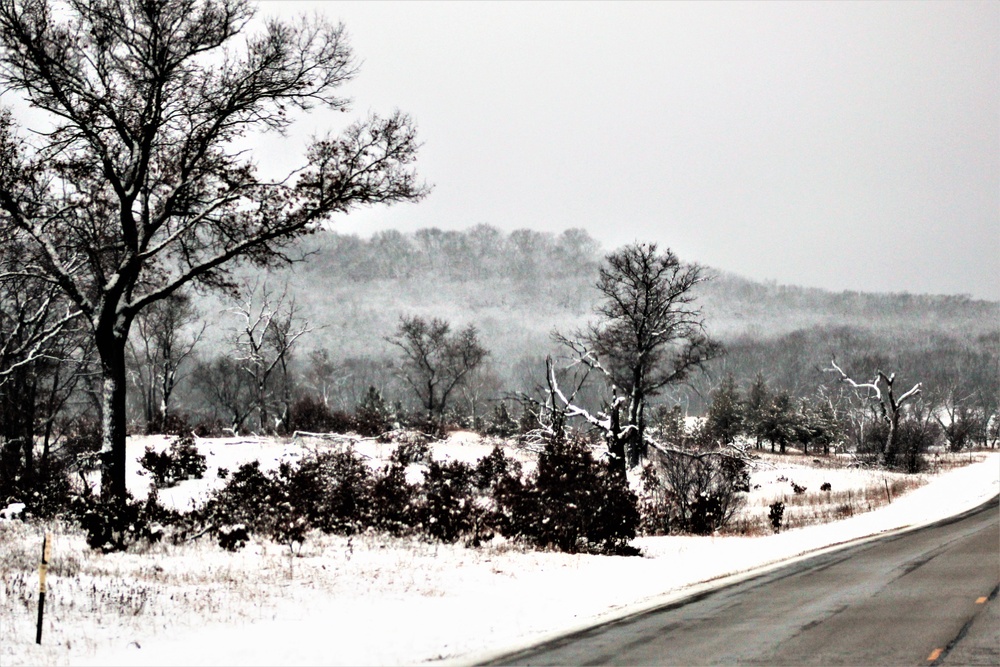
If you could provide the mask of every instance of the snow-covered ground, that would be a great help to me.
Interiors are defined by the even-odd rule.
[[[314,535],[295,559],[280,545],[254,542],[239,554],[229,554],[206,540],[180,547],[156,545],[144,553],[99,555],[89,551],[78,533],[57,534],[49,585],[50,608],[42,647],[34,645],[36,575],[32,570],[41,530],[15,522],[0,522],[0,539],[31,541],[4,564],[0,659],[3,666],[19,664],[161,665],[410,664],[436,660],[462,663],[692,593],[704,585],[844,542],[933,521],[972,508],[1000,492],[1000,454],[976,454],[977,462],[927,477],[925,484],[874,510],[839,521],[753,537],[646,537],[635,540],[643,557],[608,557],[531,551],[499,541],[479,549],[370,535],[349,538]],[[871,484],[870,472],[798,466],[801,457],[786,457],[755,473],[751,506],[791,493],[791,480],[814,491],[826,480],[837,490]],[[215,471],[254,458],[271,462],[294,455],[301,444],[281,445],[266,441],[237,443],[231,440],[202,441],[211,454],[205,480],[186,482],[161,498],[182,508],[219,481]],[[489,452],[493,444],[458,435],[434,449],[435,457],[475,460]],[[375,461],[385,456],[392,447],[366,441],[357,446]],[[143,494],[147,480],[134,473],[133,493]],[[135,440],[136,458],[146,444],[163,445],[159,440]]]

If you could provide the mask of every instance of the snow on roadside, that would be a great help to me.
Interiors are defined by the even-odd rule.
[[[640,558],[608,557],[525,551],[500,544],[475,551],[458,546],[392,541],[370,535],[352,540],[323,535],[303,558],[295,559],[295,577],[287,583],[286,594],[256,616],[262,620],[246,624],[212,624],[162,635],[122,631],[112,646],[86,656],[70,655],[70,664],[115,665],[159,665],[410,664],[439,659],[456,660],[529,641],[613,616],[705,581],[787,559],[831,545],[907,526],[925,524],[972,508],[1000,492],[1000,455],[991,453],[983,461],[935,475],[929,483],[874,511],[837,522],[758,537],[648,537],[635,541],[645,554]]]

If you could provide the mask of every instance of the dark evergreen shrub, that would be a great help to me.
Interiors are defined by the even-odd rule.
[[[773,529],[777,533],[780,529],[782,524],[785,507],[784,503],[780,501],[776,501],[769,506],[769,519]]]
[[[627,486],[627,481],[603,464],[594,460],[586,446],[579,442],[549,442],[539,457],[537,474],[526,485],[513,478],[506,479],[497,489],[498,510],[507,530],[541,547],[553,547],[566,552],[589,551],[605,553],[637,553],[627,544],[635,535],[639,520],[636,497]]]
[[[249,539],[249,535],[247,528],[244,524],[218,526],[217,533],[219,545],[225,550],[233,552],[238,551],[244,547]]]
[[[500,481],[513,476],[520,478],[522,468],[520,462],[507,456],[502,447],[497,444],[488,455],[480,459],[475,466],[473,480],[476,487],[483,491],[487,491],[495,487]]]
[[[306,458],[294,467],[284,464],[279,470],[279,484],[283,489],[291,510],[297,508],[308,524],[329,533],[351,535],[371,524],[373,480],[371,471],[358,454],[349,449],[343,451],[327,452]]]
[[[24,511],[28,515],[41,518],[51,518],[65,514],[71,510],[72,500],[76,494],[70,480],[70,472],[62,461],[56,460],[49,466],[48,470],[37,473],[29,490],[22,494],[26,506]]]
[[[278,503],[284,501],[284,496],[271,476],[261,470],[259,461],[253,461],[242,465],[231,474],[225,486],[214,493],[199,513],[198,520],[208,528],[227,526],[243,525],[249,532],[267,534],[275,520],[275,509]]]
[[[81,525],[87,533],[87,542],[90,547],[107,553],[126,550],[128,546],[140,540],[155,542],[163,538],[164,526],[177,521],[178,514],[159,505],[157,493],[154,487],[146,501],[138,502],[129,494],[122,505],[114,501],[100,500],[90,496],[78,497],[75,509]]]
[[[395,416],[393,411],[381,394],[374,386],[370,386],[364,398],[355,411],[357,426],[357,432],[361,435],[368,437],[378,436],[392,429]]]
[[[394,462],[375,474],[372,482],[371,503],[372,510],[371,527],[399,536],[408,533],[420,522],[417,500],[420,488],[407,482],[404,466]]]
[[[473,527],[478,526],[478,511],[473,494],[473,483],[474,471],[472,467],[460,461],[441,463],[432,460],[428,465],[423,485],[424,500],[421,509],[421,526],[429,536],[448,542],[453,542],[472,531]]]
[[[166,450],[161,453],[156,451],[151,447],[147,446],[144,454],[139,460],[140,464],[150,472],[157,487],[162,488],[168,488],[174,486],[181,481],[189,479],[201,479],[207,467],[205,456],[198,452],[194,439],[190,434],[174,439]]]
[[[304,396],[292,404],[290,411],[290,427],[292,431],[321,432],[319,433],[334,432],[342,433],[353,430],[353,422],[348,415],[342,413],[336,417],[331,411],[327,405],[311,396]]]

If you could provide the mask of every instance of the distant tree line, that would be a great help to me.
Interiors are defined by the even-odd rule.
[[[520,229],[506,233],[490,225],[480,224],[467,230],[455,231],[427,228],[408,233],[392,230],[375,233],[369,239],[332,232],[315,238],[303,246],[312,253],[305,270],[310,273],[341,280],[364,282],[379,280],[397,280],[408,281],[433,276],[435,280],[462,282],[498,278],[508,278],[531,281],[559,276],[579,276],[590,280],[601,258],[600,245],[583,229],[569,229],[557,235],[526,229]]]

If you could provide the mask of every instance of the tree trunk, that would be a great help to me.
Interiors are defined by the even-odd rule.
[[[644,422],[642,410],[645,398],[637,383],[633,389],[629,404],[628,425],[633,426],[626,438],[627,464],[630,469],[637,466],[646,454],[644,450]],[[635,382],[641,381],[641,376],[637,376]]]
[[[897,456],[897,444],[900,414],[898,410],[892,410],[890,414],[889,423],[889,429],[884,456],[884,460],[887,465],[891,466],[895,464]]]
[[[609,465],[613,474],[620,476],[623,480],[627,478],[626,453],[626,446],[625,439],[621,437],[620,416],[620,407],[616,405],[610,410],[610,425],[608,441],[608,445],[610,457]]]
[[[37,386],[38,379],[36,374],[39,370],[32,363],[25,374],[24,385],[24,393],[21,397],[22,414],[20,416],[21,433],[25,467],[24,472],[25,488],[33,488],[35,483],[34,438],[34,426],[36,410]]]
[[[111,334],[106,336],[98,336],[98,349],[101,361],[102,373],[101,408],[101,426],[102,448],[101,452],[102,472],[101,496],[106,500],[111,500],[120,505],[124,504],[126,497],[126,383],[125,349],[127,337]]]

